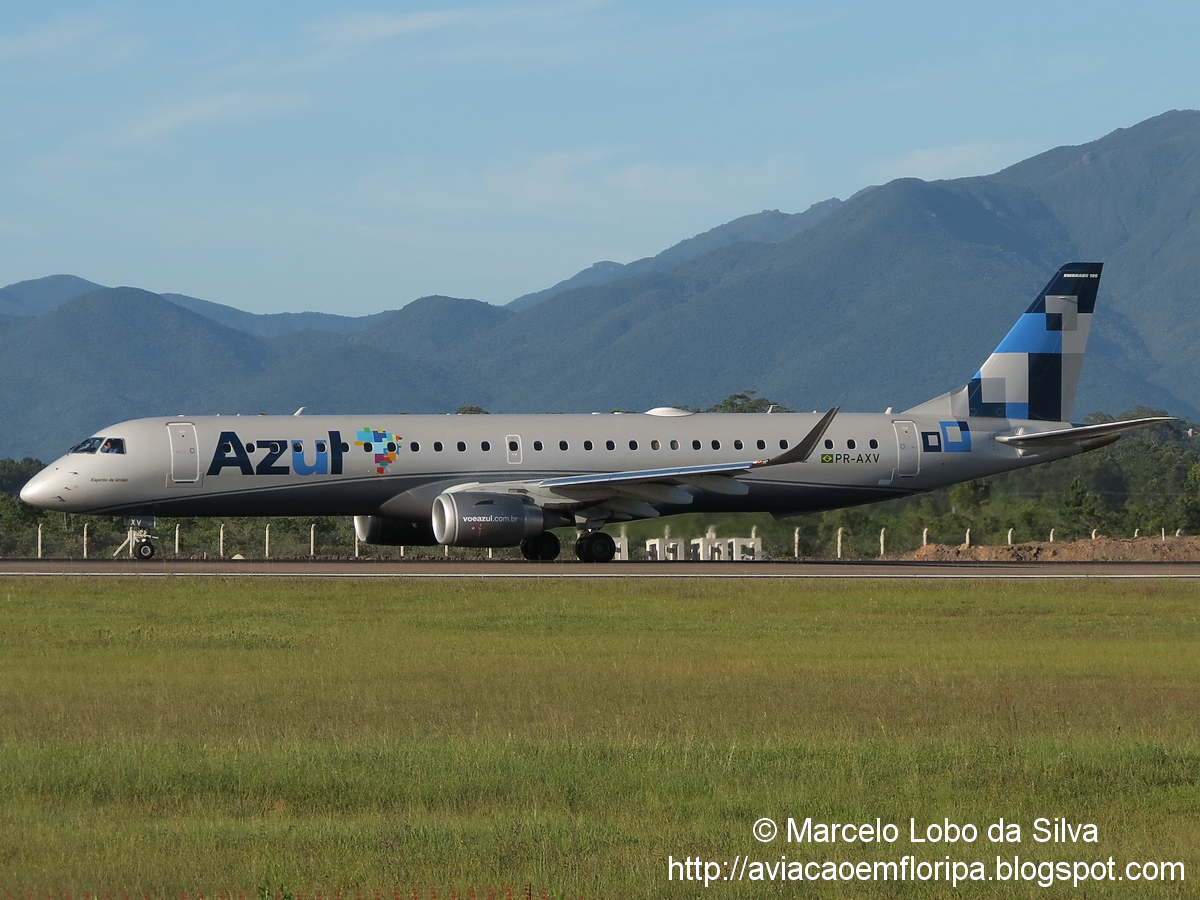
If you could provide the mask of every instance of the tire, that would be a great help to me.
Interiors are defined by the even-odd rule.
[[[134,548],[134,554],[137,559],[142,560],[150,560],[155,554],[155,548],[152,542],[148,541],[140,541],[135,543]]]
[[[522,555],[526,560],[537,561],[551,561],[557,558],[561,549],[559,539],[552,532],[544,532],[532,537],[523,539],[520,546]]]
[[[581,559],[587,562],[602,563],[610,562],[615,556],[616,552],[615,540],[609,535],[601,531],[597,531],[583,537],[577,544],[577,553]]]

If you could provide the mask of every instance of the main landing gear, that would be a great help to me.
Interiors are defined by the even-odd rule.
[[[524,559],[534,561],[551,561],[558,557],[561,547],[558,537],[551,532],[547,531],[537,535],[523,539],[520,545],[521,552]]]
[[[575,550],[577,557],[584,562],[605,563],[611,561],[616,553],[616,545],[614,539],[609,535],[601,531],[594,531],[580,536],[576,541]]]
[[[614,559],[616,552],[616,544],[611,536],[601,531],[594,531],[580,535],[575,544],[575,553],[582,562],[605,563]],[[548,531],[522,540],[520,546],[522,555],[526,560],[537,561],[548,561],[556,559],[560,553],[561,547],[559,539],[552,532]]]

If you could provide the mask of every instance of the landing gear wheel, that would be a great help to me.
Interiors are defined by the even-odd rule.
[[[551,561],[558,557],[561,547],[558,537],[550,532],[544,532],[538,535],[523,539],[520,546],[522,555],[526,560],[537,561]]]
[[[597,531],[580,537],[576,543],[576,554],[580,560],[586,562],[605,563],[611,561],[616,553],[616,545],[614,539],[609,535],[601,531]]]
[[[155,548],[152,542],[146,540],[136,542],[133,549],[135,557],[141,560],[150,560],[155,554]]]

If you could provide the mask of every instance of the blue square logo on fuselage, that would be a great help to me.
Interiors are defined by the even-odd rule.
[[[965,452],[971,452],[971,437],[967,421],[939,421],[942,434],[943,451],[948,453]]]

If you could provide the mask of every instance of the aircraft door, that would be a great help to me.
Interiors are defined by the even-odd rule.
[[[893,482],[900,477],[911,477],[917,475],[920,469],[920,461],[919,436],[914,422],[894,421],[894,427],[898,450],[897,465],[893,472]]]
[[[168,424],[171,452],[171,470],[169,483],[179,485],[197,485],[201,482],[199,453],[195,424],[188,422],[174,422]]]
[[[508,435],[505,437],[507,450],[507,463],[514,465],[519,465],[522,461],[522,447],[520,435]]]

